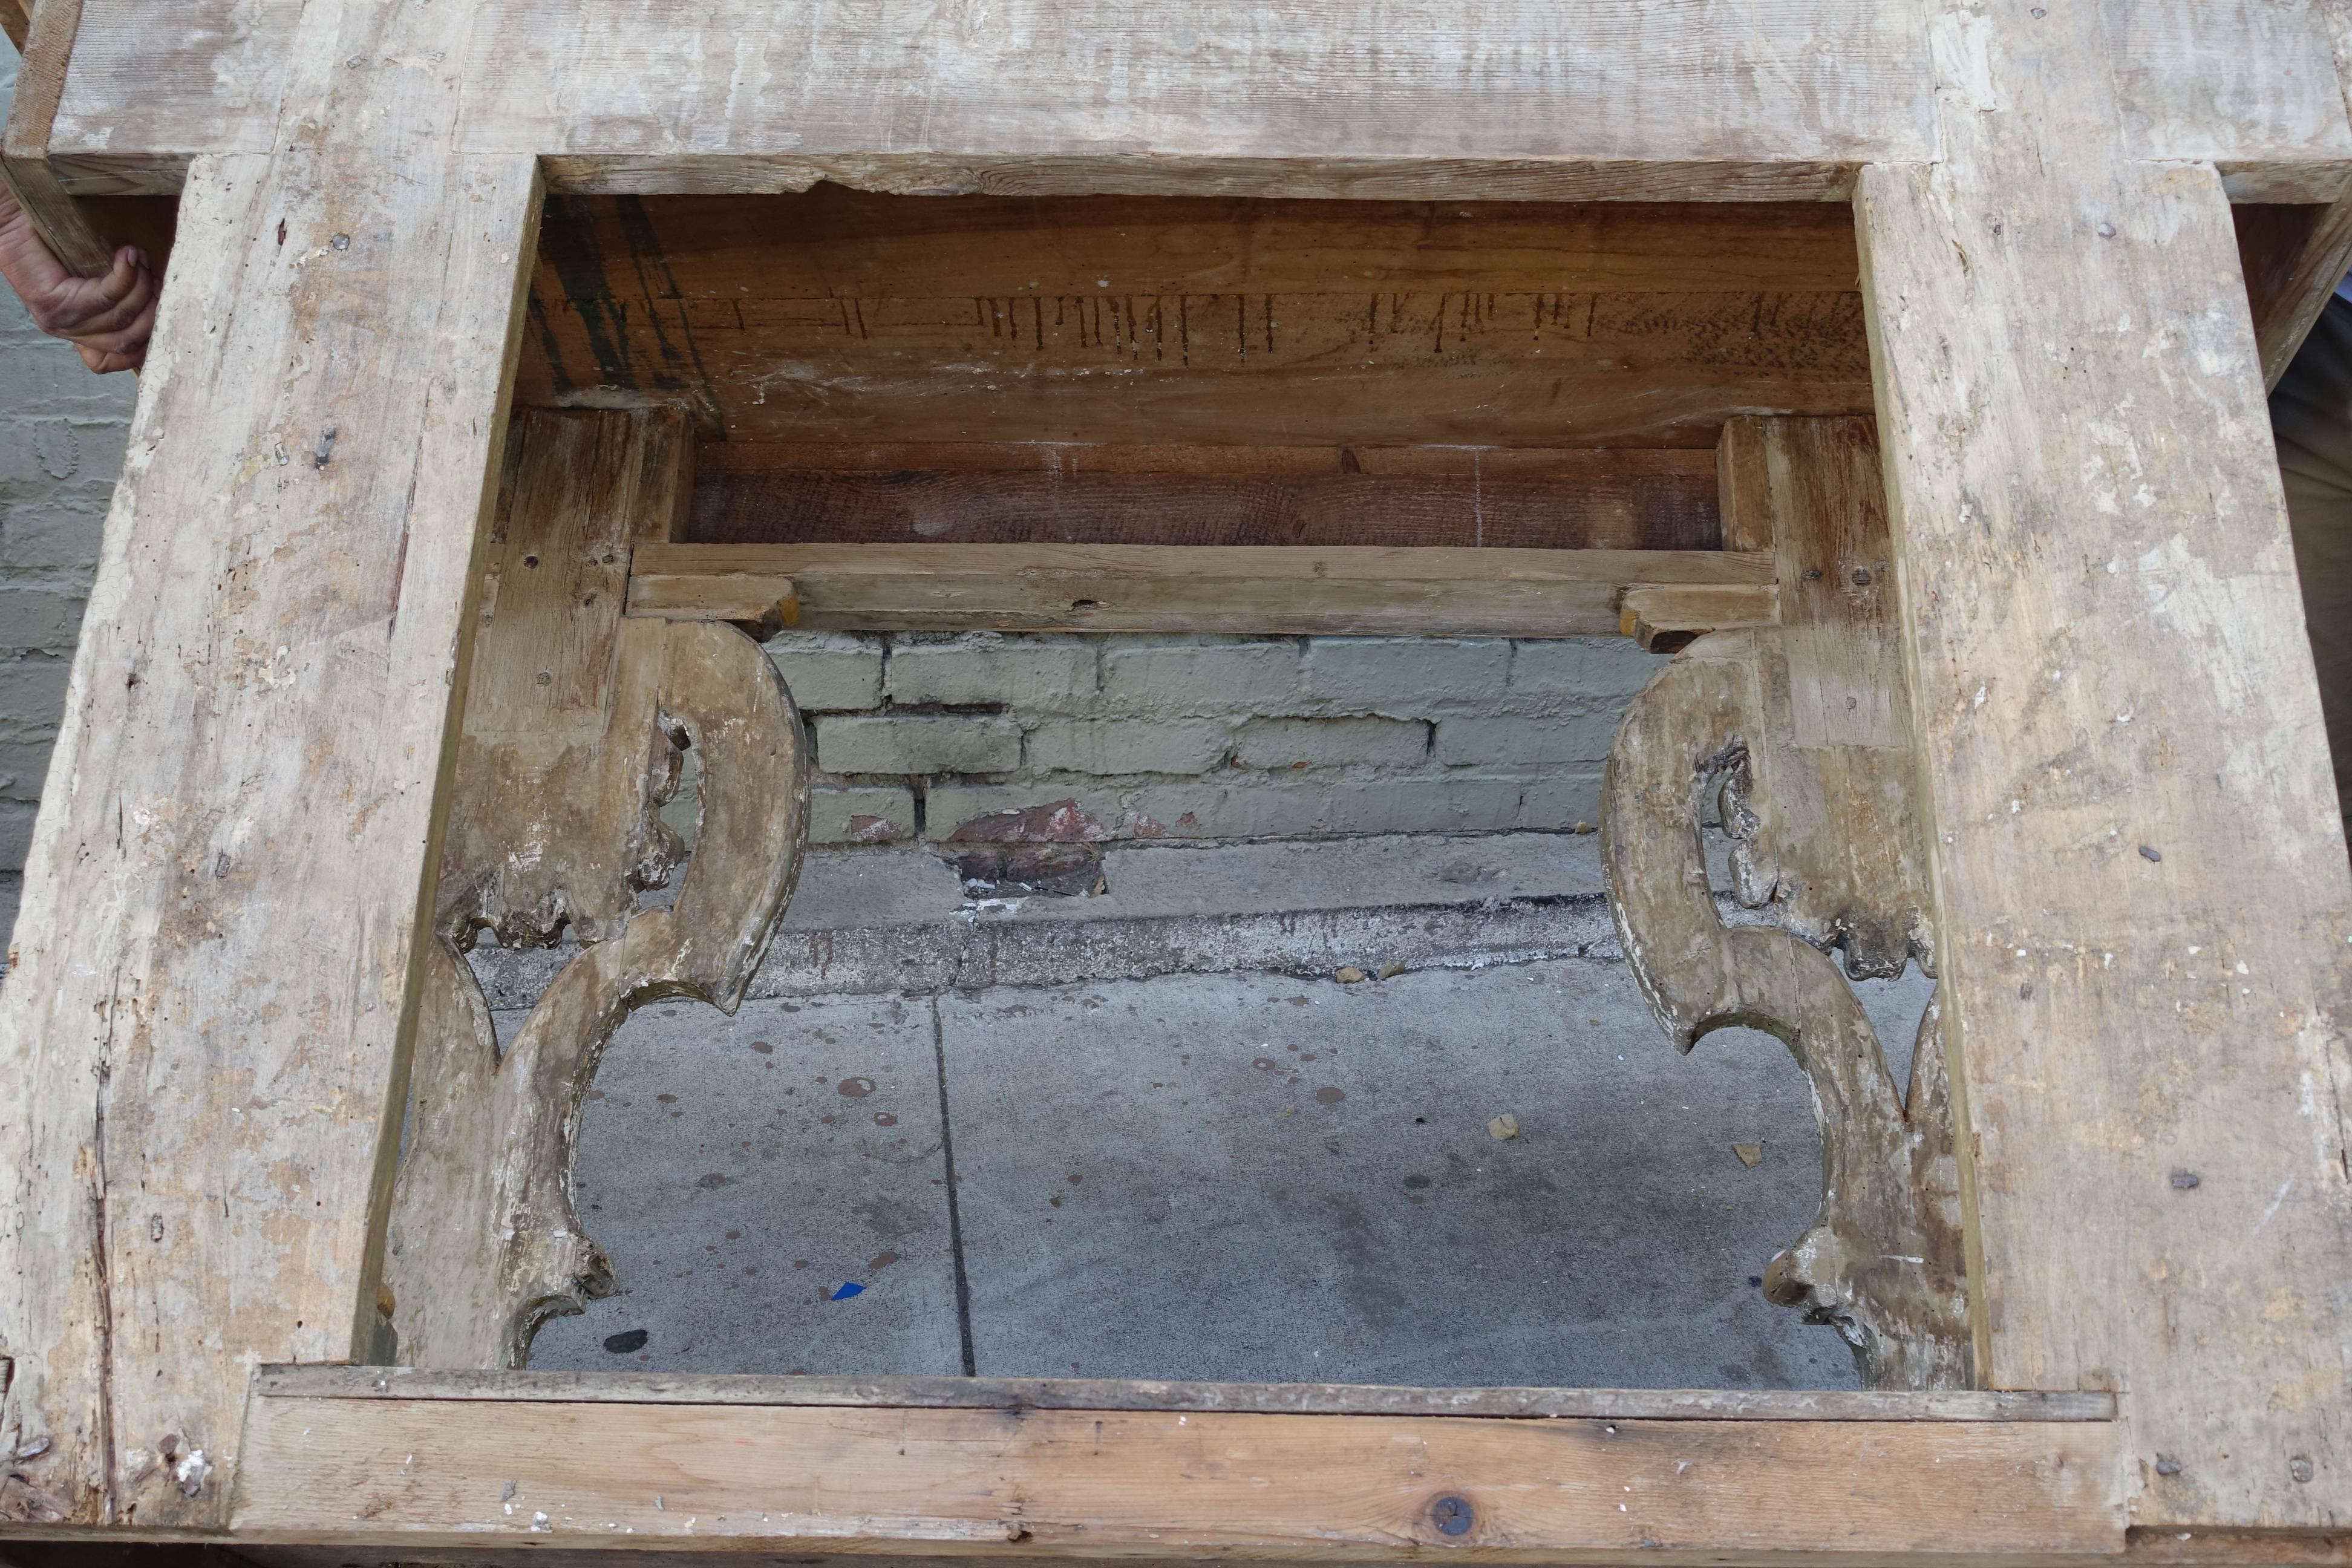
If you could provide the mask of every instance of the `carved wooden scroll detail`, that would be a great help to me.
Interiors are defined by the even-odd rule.
[[[571,1188],[582,1104],[605,1042],[631,1009],[659,997],[688,996],[731,1012],[740,999],[796,879],[805,831],[808,763],[793,701],[759,645],[729,625],[623,618],[628,551],[636,539],[665,525],[691,473],[683,418],[667,412],[530,413],[521,416],[493,544],[497,595],[478,637],[434,918],[435,942],[413,1072],[407,1130],[387,1228],[384,1276],[399,1363],[434,1367],[519,1367],[540,1322],[612,1289],[608,1261],[581,1227]],[[568,927],[583,943],[502,1050],[464,951],[485,927],[509,945],[551,946]],[[677,786],[683,747],[698,752],[703,777],[696,843],[670,908],[640,908],[639,895],[669,880],[682,847],[657,814]]]
[[[1727,434],[1726,519],[1751,527],[1766,513],[1779,559],[1782,625],[1712,633],[1685,647],[1628,707],[1605,775],[1602,847],[1614,918],[1633,974],[1667,1035],[1685,1052],[1712,1029],[1740,1024],[1781,1038],[1811,1080],[1822,1141],[1823,1199],[1814,1224],[1768,1267],[1767,1293],[1846,1337],[1871,1387],[1965,1387],[1969,1375],[1960,1194],[1939,1013],[1932,1003],[1916,1034],[1907,1090],[1897,1088],[1868,1016],[1836,968],[1838,949],[1855,977],[1893,976],[1913,959],[1932,975],[1935,961],[1922,842],[1913,809],[1911,730],[1892,616],[1889,551],[1872,431],[1866,420],[1738,420]],[[1768,912],[1773,924],[1726,925],[1714,906],[1700,832],[1707,797],[1720,782],[1738,902]]]

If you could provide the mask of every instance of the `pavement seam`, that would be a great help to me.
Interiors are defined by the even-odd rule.
[[[969,1281],[961,1225],[945,1058],[943,1022],[937,993],[929,998],[939,1100],[943,1163],[962,1375],[976,1376],[976,1357]]]

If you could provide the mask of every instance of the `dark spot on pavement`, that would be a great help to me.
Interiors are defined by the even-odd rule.
[[[730,1184],[731,1179],[723,1173],[715,1172],[708,1173],[698,1178],[697,1184],[707,1190],[714,1190]]]
[[[1315,1099],[1319,1102],[1327,1104],[1338,1103],[1346,1098],[1343,1090],[1336,1087],[1327,1086],[1315,1091]]]
[[[603,1341],[604,1350],[610,1353],[624,1354],[635,1352],[644,1348],[649,1341],[649,1331],[639,1328],[613,1334]]]
[[[873,1079],[862,1078],[846,1078],[841,1080],[837,1087],[837,1092],[844,1097],[854,1098],[864,1098],[873,1092],[875,1086]]]

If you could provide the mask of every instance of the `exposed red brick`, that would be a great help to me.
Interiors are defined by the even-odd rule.
[[[1112,836],[1099,822],[1081,810],[1075,796],[1038,805],[982,814],[958,826],[949,836],[951,842],[980,843],[1061,843],[1101,841]]]

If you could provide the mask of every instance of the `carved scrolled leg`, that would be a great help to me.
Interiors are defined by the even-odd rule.
[[[1783,625],[1707,635],[1686,647],[1628,707],[1604,780],[1602,849],[1613,914],[1633,974],[1668,1037],[1685,1052],[1713,1029],[1738,1025],[1770,1032],[1789,1047],[1812,1087],[1822,1144],[1822,1203],[1814,1224],[1767,1268],[1767,1293],[1846,1337],[1871,1387],[1965,1387],[1969,1378],[1961,1202],[1939,1016],[1932,1005],[1918,1029],[1907,1089],[1897,1089],[1871,1022],[1830,954],[1842,948],[1856,977],[1897,975],[1909,960],[1935,972],[1919,837],[1912,811],[1910,730],[1896,651],[1882,614],[1886,551],[1872,440],[1865,421],[1739,421],[1727,436],[1726,502],[1763,512],[1779,555]],[[1700,837],[1707,796],[1720,783],[1738,901],[1768,911],[1773,925],[1726,925],[1715,909]]]
[[[638,415],[540,415],[525,426],[499,543],[506,555],[496,613],[480,634],[442,872],[429,996],[413,1072],[408,1137],[393,1194],[384,1274],[401,1363],[432,1367],[520,1366],[539,1323],[612,1288],[608,1262],[581,1228],[571,1192],[581,1106],[604,1044],[633,1007],[678,995],[734,1010],[793,886],[805,833],[808,768],[797,713],[768,658],[751,638],[725,625],[622,619],[620,590],[635,520],[661,510],[673,430]],[[568,927],[583,942],[501,1054],[463,950],[485,925],[513,945],[552,945]],[[637,908],[637,893],[667,880],[680,847],[656,814],[676,786],[682,745],[700,752],[703,785],[696,847],[669,909]]]
[[[1727,926],[1716,913],[1699,831],[1705,793],[1727,772],[1756,767],[1750,739],[1767,734],[1774,721],[1762,696],[1780,632],[1766,628],[1712,634],[1689,647],[1631,704],[1612,752],[1605,785],[1602,847],[1613,916],[1636,982],[1676,1047],[1687,1052],[1712,1029],[1744,1025],[1780,1037],[1808,1075],[1814,1095],[1823,1157],[1822,1209],[1813,1226],[1769,1266],[1767,1287],[1773,1299],[1838,1328],[1854,1348],[1867,1383],[1877,1387],[1941,1387],[1965,1384],[1967,1336],[1957,1174],[1934,1012],[1922,1025],[1907,1093],[1897,1090],[1870,1019],[1829,956],[1796,933],[1772,926]],[[1853,831],[1885,830],[1885,821],[1853,816],[1841,825]]]

